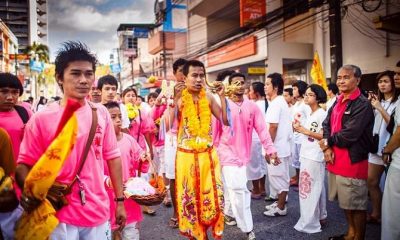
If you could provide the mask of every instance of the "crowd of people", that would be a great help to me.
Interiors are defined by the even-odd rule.
[[[286,86],[282,74],[270,73],[264,82],[248,82],[244,74],[230,70],[220,73],[214,81],[207,80],[204,64],[200,61],[179,59],[172,64],[175,80],[168,83],[173,93],[160,89],[150,93],[145,101],[132,86],[118,93],[118,80],[112,75],[95,76],[96,58],[83,43],[67,41],[59,51],[55,60],[56,80],[63,93],[63,98],[55,97],[49,104],[43,96],[33,104],[33,99],[23,102],[18,101],[24,90],[18,78],[10,73],[0,73],[0,239],[28,239],[33,236],[38,239],[139,239],[142,212],[154,216],[156,209],[142,206],[123,194],[124,183],[130,178],[140,176],[148,180],[150,175],[160,176],[168,189],[163,204],[172,209],[170,218],[164,222],[190,239],[208,239],[208,229],[216,240],[222,238],[225,224],[238,227],[248,239],[256,239],[250,202],[262,199],[270,203],[265,206],[264,216],[271,217],[291,215],[287,207],[289,189],[299,192],[300,217],[294,227],[298,232],[311,233],[322,232],[329,219],[325,200],[337,201],[339,206],[345,212],[348,230],[328,239],[364,240],[367,223],[382,225],[382,240],[400,239],[400,211],[395,211],[400,203],[400,185],[395,183],[400,175],[400,62],[390,71],[384,71],[377,76],[376,90],[365,91],[359,87],[362,75],[361,69],[354,65],[344,65],[338,70],[336,83],[329,84],[326,89],[319,85],[297,80]],[[41,169],[42,161],[63,160],[62,151],[55,147],[55,139],[66,134],[59,130],[67,127],[66,115],[75,117],[78,125],[70,137],[74,139],[61,167],[57,169],[49,162],[47,172]],[[25,223],[34,218],[37,213],[45,223],[55,214],[56,224],[36,224],[26,231]],[[42,185],[43,178],[51,183],[42,194],[35,194]],[[42,206],[50,202],[52,211],[45,215]],[[385,181],[384,190],[379,184]],[[328,190],[324,180],[328,179]],[[368,212],[369,201],[372,206]]]

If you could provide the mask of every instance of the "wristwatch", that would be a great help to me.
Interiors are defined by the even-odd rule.
[[[113,199],[115,200],[113,201],[120,202],[124,202],[125,198],[123,197],[118,197]]]

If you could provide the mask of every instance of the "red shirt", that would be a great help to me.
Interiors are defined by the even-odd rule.
[[[352,163],[350,159],[349,153],[347,148],[340,148],[334,145],[333,147],[334,157],[334,164],[328,164],[327,167],[328,171],[341,176],[352,178],[363,179],[367,179],[368,173],[368,161],[361,161],[356,163]],[[342,130],[342,118],[345,112],[347,104],[350,100],[354,100],[359,97],[361,93],[358,87],[350,96],[349,98],[343,101],[344,97],[342,93],[337,99],[337,103],[332,111],[331,116],[331,135]]]

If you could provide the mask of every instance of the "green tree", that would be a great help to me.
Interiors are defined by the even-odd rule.
[[[28,46],[25,50],[24,53],[30,56],[31,60],[35,60],[44,63],[49,63],[49,47],[46,45],[41,43],[33,42],[33,44]],[[35,78],[35,92],[38,92],[41,87],[41,86],[45,86],[51,84],[55,82],[55,80],[53,76],[47,76],[42,72],[37,73],[30,71],[31,77]]]
[[[33,59],[37,58],[37,60],[41,62],[48,63],[49,61],[49,50],[48,46],[40,43],[33,42],[33,44],[27,47],[24,53],[30,55]]]

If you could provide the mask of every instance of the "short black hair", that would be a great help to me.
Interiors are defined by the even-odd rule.
[[[277,88],[277,95],[281,95],[283,94],[284,82],[281,74],[279,73],[272,73],[267,76],[268,79],[270,77],[273,88]]]
[[[74,41],[70,41],[62,43],[62,48],[58,49],[57,55],[55,59],[55,70],[56,76],[59,76],[62,80],[64,71],[68,66],[71,62],[78,61],[86,61],[91,63],[94,71],[96,70],[97,59],[95,55],[91,53],[87,46],[83,43]]]
[[[0,73],[0,88],[9,88],[18,89],[19,91],[19,95],[20,97],[23,93],[23,89],[24,91],[22,84],[18,78],[18,77],[10,73]]]
[[[152,92],[148,94],[147,99],[150,100],[148,99],[152,98],[156,99],[158,97],[158,93],[154,92]]]
[[[143,96],[138,95],[137,97],[140,98],[142,102],[145,102],[145,100]]]
[[[304,95],[307,89],[308,85],[306,82],[299,80],[296,81],[296,82],[292,84],[292,87],[297,87],[298,89],[298,90],[300,97],[304,97]]]
[[[202,67],[204,71],[204,75],[206,72],[205,67],[203,63],[201,61],[195,60],[191,60],[187,61],[183,67],[183,72],[184,76],[188,76],[190,66],[195,67]]]
[[[327,95],[326,92],[323,87],[317,84],[310,84],[308,88],[316,95],[316,99],[318,103],[326,103],[327,99]]]
[[[260,82],[253,82],[251,85],[255,93],[259,94],[260,96],[265,97],[266,95],[264,89],[264,83]]]
[[[134,92],[136,96],[138,96],[137,91],[134,87],[129,87],[125,89],[124,89],[122,93],[122,97],[124,98],[127,93],[131,91],[133,91]]]
[[[245,81],[246,79],[246,78],[244,74],[235,72],[230,75],[228,81],[230,85],[231,83],[233,78],[238,77],[240,77],[244,79]]]
[[[391,103],[395,103],[398,99],[399,98],[400,90],[395,87],[394,76],[395,75],[394,71],[392,71],[386,70],[386,71],[379,73],[376,79],[378,83],[380,79],[385,76],[389,77],[390,81],[391,88],[392,88],[391,92],[393,95],[393,97],[391,99]],[[380,101],[384,99],[384,95],[378,88],[378,100]]]
[[[120,107],[118,103],[114,101],[110,101],[112,102],[105,103],[104,106],[108,109],[116,108],[120,109]]]
[[[180,58],[176,60],[173,64],[173,74],[175,74],[180,66],[182,66],[186,64],[187,60],[182,58]]]
[[[339,90],[336,84],[334,83],[330,83],[330,85],[329,83],[327,87],[328,89],[328,90],[332,91],[332,93],[336,95],[337,93],[338,95]]]
[[[116,86],[118,89],[118,82],[116,78],[114,76],[110,75],[106,75],[101,77],[98,79],[97,85],[97,88],[100,90],[102,90],[102,87],[106,84]]]
[[[396,67],[400,67],[400,61],[398,61],[396,65]]]
[[[224,81],[226,77],[231,75],[236,72],[233,70],[226,70],[224,71],[223,71],[219,73],[218,73],[217,77],[215,81]]]
[[[293,94],[293,88],[289,87],[287,88],[286,89],[285,87],[284,92],[287,92],[292,98]]]

